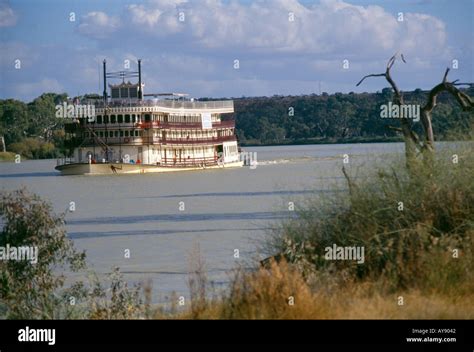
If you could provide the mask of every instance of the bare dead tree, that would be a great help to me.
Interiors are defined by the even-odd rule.
[[[441,83],[432,88],[429,93],[427,102],[420,110],[420,120],[422,124],[424,133],[424,138],[420,139],[418,135],[413,131],[411,119],[403,118],[400,120],[401,124],[401,128],[391,127],[389,128],[402,132],[404,137],[406,161],[409,168],[413,167],[417,162],[417,155],[422,155],[425,162],[430,162],[431,158],[434,153],[434,137],[432,125],[432,112],[436,105],[438,95],[445,91],[453,95],[464,111],[470,111],[474,110],[474,101],[466,94],[458,89],[457,86],[470,85],[472,83],[457,83],[458,80],[451,82],[446,81],[449,71],[447,67]],[[394,92],[393,103],[400,106],[405,105],[403,95],[392,78],[390,71],[396,61],[398,54],[394,54],[389,60],[384,73],[366,75],[355,85],[358,86],[367,78],[374,77],[384,77],[390,85]],[[402,53],[401,58],[404,63],[407,63]]]

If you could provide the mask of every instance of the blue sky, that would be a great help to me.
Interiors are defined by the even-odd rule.
[[[325,92],[375,91],[387,86],[383,79],[373,79],[356,88],[355,83],[367,73],[383,72],[387,59],[396,52],[403,53],[408,63],[397,63],[392,72],[402,90],[428,89],[440,81],[445,68],[457,60],[458,68],[451,71],[450,78],[474,82],[474,0],[434,0],[360,1],[324,0],[320,1],[294,0],[229,1],[209,0],[143,0],[24,0],[10,1],[0,0],[0,99],[13,98],[28,101],[45,92],[65,92],[71,95],[100,92],[99,70],[101,61],[106,57],[110,70],[123,70],[125,61],[129,59],[133,70],[138,57],[143,60],[145,92],[152,93],[170,91],[186,92],[195,97],[231,97],[273,95],[293,95]],[[403,21],[399,21],[399,12],[403,13]],[[342,67],[345,59],[350,66]]]

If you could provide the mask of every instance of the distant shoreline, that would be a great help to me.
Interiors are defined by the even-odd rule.
[[[366,143],[398,143],[403,142],[403,137],[378,137],[366,138],[360,137],[362,138],[341,139],[333,138],[330,139],[314,138],[296,140],[292,140],[287,142],[267,143],[261,143],[251,140],[243,142],[241,140],[239,143],[242,147],[275,146],[307,145],[334,144],[343,144]]]

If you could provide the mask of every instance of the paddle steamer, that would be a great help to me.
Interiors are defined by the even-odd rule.
[[[183,94],[176,93],[144,94],[144,86],[142,82],[141,61],[138,59],[138,72],[124,71],[107,73],[106,60],[103,64],[103,97],[94,101],[80,101],[81,104],[93,104],[94,116],[79,117],[66,121],[65,130],[73,157],[58,161],[57,170],[66,175],[95,174],[122,174],[177,171],[235,167],[242,166],[235,130],[235,120],[222,120],[222,115],[234,112],[233,101],[196,101]],[[122,83],[109,85],[110,94],[107,93],[107,79],[122,78]],[[138,77],[137,84],[124,80],[131,77]]]

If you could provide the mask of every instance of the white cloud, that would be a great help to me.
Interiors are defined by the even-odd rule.
[[[340,0],[324,0],[310,7],[303,6],[298,0],[266,0],[245,4],[234,1],[226,2],[219,0],[186,1],[180,0],[156,0],[140,4],[133,4],[126,7],[120,26],[123,31],[132,35],[139,33],[148,35],[159,44],[163,45],[180,43],[187,49],[237,51],[243,50],[267,53],[294,53],[331,56],[337,55],[370,56],[378,55],[384,57],[400,50],[408,56],[438,56],[446,54],[446,31],[443,22],[431,15],[412,13],[405,13],[405,21],[399,23],[396,17],[379,6],[363,6],[353,5]],[[101,38],[110,37],[113,41],[115,32],[119,26],[119,20],[100,12],[93,12],[86,17],[79,27],[81,33]],[[180,11],[184,13],[185,17],[184,23],[178,20]],[[115,35],[118,40],[122,40],[122,36]],[[294,21],[290,21],[290,16],[294,16]]]
[[[98,39],[106,38],[110,35],[116,31],[119,26],[119,19],[113,16],[109,16],[105,13],[100,11],[93,11],[82,17],[81,22],[78,27],[78,30],[81,34]]]
[[[178,10],[181,5],[186,5],[187,1],[183,0],[156,0],[148,2],[148,5],[140,5],[134,4],[127,6],[127,13],[125,16],[125,22],[129,19],[132,24],[136,25],[135,29],[146,31],[158,36],[181,32],[182,27],[179,21],[179,12]]]
[[[467,39],[464,47],[451,37],[448,47],[445,24],[432,15],[405,12],[403,22],[398,22],[395,14],[390,13],[380,6],[358,6],[342,1],[328,0],[305,6],[297,0],[256,0],[252,2],[241,0],[192,0],[186,1],[156,0],[125,6],[121,15],[110,12],[91,11],[81,19],[77,31],[85,36],[97,39],[99,45],[90,45],[90,41],[83,40],[80,47],[60,44],[53,57],[51,48],[16,43],[0,44],[0,62],[4,68],[1,73],[5,82],[10,82],[8,89],[0,87],[0,95],[9,96],[13,93],[28,99],[49,90],[65,88],[71,94],[102,91],[99,83],[102,60],[106,58],[109,71],[124,70],[124,60],[129,58],[135,71],[137,58],[143,59],[144,80],[147,93],[170,91],[183,91],[195,96],[223,96],[293,94],[319,92],[319,81],[323,92],[382,89],[387,83],[382,79],[367,80],[362,87],[356,88],[356,84],[364,74],[383,72],[387,59],[397,51],[403,52],[408,64],[397,62],[392,73],[402,89],[430,87],[439,82],[440,76],[453,57],[460,60],[460,69],[452,72],[452,78],[470,81],[472,76],[472,45]],[[14,70],[13,63],[16,58],[22,59],[22,70]],[[344,59],[350,59],[350,70],[344,70],[341,65]],[[240,59],[240,70],[234,70],[233,59]],[[184,23],[177,20],[181,10],[185,15]],[[289,11],[294,13],[295,21],[289,22]],[[41,65],[54,59],[54,65]],[[42,77],[56,78],[57,81],[46,79]],[[37,77],[37,83],[32,83],[33,77]]]
[[[18,17],[11,7],[10,7],[6,4],[0,4],[0,27],[6,27],[15,25]]]
[[[151,28],[157,24],[163,11],[156,9],[148,10],[142,5],[131,4],[133,5],[127,6],[131,16],[132,22],[133,23],[140,26],[145,26]]]

